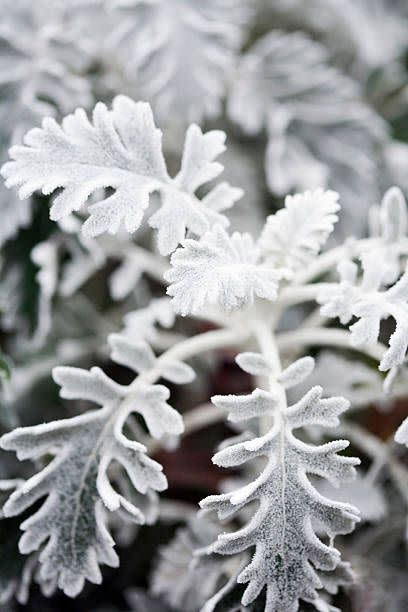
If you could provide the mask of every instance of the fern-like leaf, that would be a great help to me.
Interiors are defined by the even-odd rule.
[[[103,407],[72,418],[30,427],[19,428],[1,437],[0,445],[3,449],[16,451],[19,460],[53,457],[40,471],[17,487],[4,505],[4,514],[8,517],[21,514],[39,500],[43,500],[38,510],[20,525],[24,532],[19,544],[21,552],[27,554],[40,549],[40,582],[60,587],[67,595],[74,597],[82,590],[86,579],[96,583],[102,582],[99,564],[118,565],[118,558],[114,550],[114,543],[106,524],[106,511],[117,511],[125,518],[139,524],[151,520],[155,513],[150,512],[149,503],[155,503],[155,492],[165,489],[167,484],[161,465],[147,456],[145,445],[126,436],[124,428],[131,413],[139,413],[144,419],[148,430],[153,437],[159,438],[167,434],[178,435],[183,431],[182,417],[167,402],[169,391],[165,386],[145,383],[139,380],[127,386],[116,383],[97,367],[88,371],[71,367],[56,367],[53,372],[54,379],[61,387],[60,396],[69,399],[86,399]],[[132,343],[122,336],[113,335],[108,339],[112,349],[112,359],[142,374],[157,367],[155,357],[149,346],[143,342]],[[163,375],[176,382],[191,380],[193,370],[184,364],[169,361],[162,366]],[[121,470],[115,477],[116,488],[112,482],[110,467],[114,461]],[[121,486],[124,472],[134,490]],[[142,494],[147,496],[147,503],[134,504]]]
[[[358,284],[358,266],[351,262],[345,262],[339,266],[340,283],[326,286],[318,296],[318,300],[322,305],[321,311],[324,316],[333,317],[339,317],[342,324],[346,324],[355,316],[359,320],[350,326],[352,344],[356,346],[362,346],[376,343],[380,333],[380,326],[381,320],[391,317],[395,320],[395,329],[390,338],[389,345],[379,365],[380,371],[386,371],[399,365],[404,361],[408,345],[408,320],[407,311],[408,289],[408,270],[405,270],[400,279],[393,286],[383,289],[387,282],[388,263],[378,259],[378,253],[374,251],[363,255],[361,259],[363,272],[362,282]]]
[[[309,262],[320,250],[333,230],[334,224],[338,218],[336,214],[340,207],[338,203],[338,194],[332,191],[325,191],[318,189],[313,192],[307,191],[303,194],[289,195],[285,198],[285,208],[268,217],[260,239],[259,244],[268,262],[277,267],[283,267],[293,272]]]
[[[200,241],[188,239],[183,242],[183,246],[176,250],[171,259],[172,266],[164,277],[171,283],[167,290],[168,295],[172,296],[175,310],[183,315],[200,312],[204,306],[215,305],[225,310],[232,310],[253,302],[255,296],[271,300],[276,298],[279,279],[282,275],[280,271],[272,267],[261,264],[259,251],[250,235],[236,232],[229,236],[221,226],[216,226],[213,230],[205,234]]]
[[[317,591],[325,587],[323,576],[341,565],[339,553],[332,544],[325,544],[315,533],[316,520],[329,537],[351,531],[358,518],[358,511],[351,506],[325,498],[318,493],[307,477],[312,474],[325,478],[334,484],[352,479],[359,459],[338,455],[350,444],[344,440],[334,441],[318,446],[305,443],[294,435],[294,430],[306,426],[318,424],[330,427],[339,423],[338,416],[349,407],[347,400],[339,397],[323,399],[321,387],[314,387],[296,404],[287,407],[282,384],[277,382],[269,391],[257,390],[248,396],[215,396],[212,400],[215,405],[230,412],[230,418],[234,420],[268,415],[271,420],[271,428],[265,435],[225,447],[214,456],[213,462],[224,467],[237,466],[257,457],[266,457],[266,465],[258,477],[238,490],[208,497],[200,503],[204,509],[217,511],[220,519],[229,517],[255,500],[259,505],[250,521],[238,531],[221,535],[206,551],[230,555],[255,547],[255,552],[250,564],[238,575],[238,583],[248,583],[241,602],[245,606],[254,602],[266,586],[265,612],[296,612],[300,599],[319,605],[324,605]],[[285,387],[301,379],[300,371],[307,375],[310,367],[292,365],[293,372],[282,372]]]

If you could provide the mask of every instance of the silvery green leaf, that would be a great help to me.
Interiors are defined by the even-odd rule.
[[[118,558],[114,550],[114,542],[106,527],[105,508],[111,511],[120,510],[137,522],[144,522],[142,512],[125,498],[115,491],[110,482],[107,470],[112,461],[118,462],[127,473],[134,487],[142,493],[151,489],[162,490],[166,487],[166,480],[161,471],[161,466],[146,456],[144,446],[126,438],[122,432],[123,423],[127,415],[112,419],[112,405],[72,418],[36,426],[17,429],[1,438],[1,448],[15,451],[21,460],[47,455],[54,455],[53,460],[31,478],[25,482],[11,495],[4,508],[5,516],[14,516],[20,514],[40,499],[45,499],[39,509],[22,524],[24,534],[20,541],[20,551],[27,554],[40,548],[41,578],[47,581],[56,580],[60,589],[73,598],[82,590],[86,579],[98,584],[102,581],[99,564],[118,566]]]
[[[285,197],[285,207],[274,214],[268,217],[259,241],[259,245],[268,262],[275,266],[287,268],[292,273],[311,261],[319,252],[332,231],[338,218],[336,214],[340,208],[338,201],[338,194],[332,191],[324,191],[320,188],[313,191],[307,191],[301,194],[289,195]]]
[[[217,225],[203,236],[200,241],[186,239],[183,244],[171,257],[171,268],[164,276],[170,284],[166,292],[172,297],[175,310],[184,316],[190,313],[198,313],[206,306],[216,305],[223,310],[232,310],[252,303],[256,296],[273,301],[277,297],[278,280],[281,276],[280,271],[260,263],[259,252],[250,235],[234,232],[230,237],[221,226]]]
[[[85,41],[75,36],[67,21],[66,7],[64,3],[54,2],[52,12],[47,0],[39,0],[34,4],[24,0],[15,3],[10,0],[3,0],[2,7],[4,17],[0,29],[0,35],[3,51],[0,66],[0,84],[9,83],[13,85],[15,96],[14,107],[25,106],[41,116],[53,106],[63,112],[69,112],[77,105],[88,105],[91,99],[90,83],[80,72],[87,67],[89,60]]]
[[[408,228],[408,218],[407,205],[402,191],[397,187],[391,187],[384,195],[380,211],[381,233],[384,241],[391,244],[406,236]]]
[[[2,50],[0,62],[0,159],[2,164],[6,161],[7,149],[20,141],[22,135],[28,128],[38,124],[44,115],[69,112],[79,104],[89,106],[91,98],[90,82],[80,73],[87,62],[86,46],[81,38],[74,36],[67,22],[63,4],[55,2],[51,11],[47,0],[40,0],[34,3],[24,0],[15,3],[10,0],[3,0],[2,5],[3,18],[0,27],[0,45]],[[22,203],[13,191],[8,191],[0,184],[0,204],[2,212],[2,223],[0,229],[0,244],[15,236],[20,228],[27,227],[31,221],[32,213],[32,198]]]

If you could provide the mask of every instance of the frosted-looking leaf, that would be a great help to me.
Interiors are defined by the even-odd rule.
[[[53,369],[53,378],[57,384],[61,386],[60,396],[66,399],[84,399],[101,404],[114,402],[120,399],[125,393],[125,387],[119,385],[113,381],[98,367],[94,367],[89,371],[79,368],[67,366],[61,366]]]
[[[347,324],[354,315],[359,320],[350,326],[352,345],[357,346],[369,345],[377,342],[380,332],[380,326],[381,320],[391,317],[395,320],[395,329],[389,340],[389,347],[386,351],[379,365],[380,371],[386,371],[401,364],[404,360],[408,344],[408,311],[407,307],[408,293],[408,271],[406,270],[397,282],[389,288],[384,288],[387,284],[389,268],[387,261],[379,260],[376,250],[363,254],[361,258],[363,272],[362,281],[358,283],[358,269],[356,265],[345,261],[339,268],[340,282],[324,287],[317,299],[322,306],[321,312],[324,316],[333,317],[339,317],[342,324]]]
[[[120,510],[137,522],[143,523],[143,513],[114,490],[107,477],[106,471],[113,458],[125,469],[134,486],[143,494],[150,488],[162,491],[166,486],[166,480],[161,471],[161,466],[147,457],[143,446],[126,438],[121,431],[122,424],[121,420],[113,427],[111,409],[107,407],[73,418],[27,428],[19,428],[1,438],[1,448],[16,451],[20,460],[51,454],[55,457],[47,466],[17,489],[10,497],[4,508],[5,516],[12,516],[20,514],[41,498],[47,497],[39,509],[21,525],[24,533],[20,541],[20,551],[26,554],[38,549],[46,542],[40,555],[42,579],[54,581],[67,595],[74,597],[83,589],[85,579],[98,584],[102,579],[98,564],[118,566],[118,558],[114,550],[114,542],[106,528],[103,505],[110,510]]]
[[[287,367],[278,377],[279,383],[287,390],[302,383],[305,379],[309,378],[313,371],[315,366],[315,361],[311,356],[306,356],[299,359]]]
[[[285,197],[285,208],[268,217],[259,241],[259,245],[268,262],[278,267],[285,267],[292,273],[299,269],[317,255],[331,233],[338,218],[336,214],[340,208],[338,201],[338,194],[332,191],[325,191],[318,189],[312,192],[308,191],[301,194],[289,195]]]
[[[192,381],[195,375],[194,370],[188,365],[182,362],[175,360],[164,361],[161,365],[156,364],[156,358],[150,346],[144,341],[135,341],[131,342],[126,336],[119,334],[112,334],[108,337],[108,341],[112,349],[111,358],[115,362],[128,367],[139,373],[143,372],[152,368],[156,365],[162,377],[171,382],[178,384],[185,384]]]
[[[48,195],[61,186],[62,190],[53,202],[50,215],[53,220],[59,220],[83,207],[90,195],[102,188],[111,188],[113,193],[88,206],[89,216],[82,229],[87,236],[96,236],[105,232],[116,234],[122,225],[131,233],[139,228],[152,192],[160,192],[163,206],[150,218],[150,224],[158,230],[158,244],[162,254],[169,254],[185,236],[186,228],[200,235],[215,223],[227,224],[226,218],[196,197],[194,193],[200,186],[216,177],[222,170],[222,166],[213,160],[224,150],[225,133],[216,130],[203,134],[198,126],[193,125],[188,129],[180,171],[174,179],[168,175],[162,151],[161,132],[155,126],[150,106],[142,102],[136,103],[124,96],[117,96],[110,111],[102,102],[96,105],[91,123],[82,108],[64,119],[61,126],[49,118],[44,120],[41,128],[30,130],[25,137],[25,146],[14,146],[9,153],[13,160],[4,165],[2,171],[8,187],[19,186],[21,198],[27,197],[38,189]]]
[[[244,306],[252,302],[255,296],[271,300],[276,298],[279,278],[282,272],[259,263],[259,252],[250,235],[234,232],[230,237],[221,226],[216,226],[213,230],[205,234],[200,241],[186,239],[183,244],[171,257],[172,268],[164,275],[170,285],[167,290],[168,295],[173,296],[173,305],[176,311],[183,315],[200,312],[205,306],[216,305],[225,310],[230,310]]]
[[[243,38],[243,26],[249,22],[251,3],[246,0],[208,0],[204,2],[189,0],[111,0],[111,4],[116,7],[121,18],[110,41],[115,53],[118,49],[131,83],[135,83],[140,96],[152,103],[160,120],[165,122],[177,120],[184,124],[190,121],[200,121],[205,117],[213,117],[221,113],[221,101],[226,92],[226,85]]]
[[[18,550],[18,541],[21,535],[18,521],[11,519],[6,519],[3,514],[2,510],[0,510],[0,532],[3,554],[0,558],[0,603],[1,609],[5,611],[11,609],[11,601],[14,597],[20,605],[26,605],[29,597],[29,590],[33,574],[37,561],[35,555],[27,557],[22,556]],[[19,479],[9,479],[7,480],[0,480],[0,508],[3,508],[5,503],[16,487],[20,485],[22,481]],[[8,607],[5,605],[10,602]]]
[[[377,196],[378,143],[385,137],[386,131],[382,121],[364,102],[358,85],[329,65],[326,51],[321,45],[299,32],[289,33],[274,31],[259,39],[241,59],[228,102],[229,116],[249,134],[254,136],[266,128],[268,139],[265,164],[268,185],[272,192],[282,195],[293,190],[315,189],[319,187],[329,187],[341,193],[346,215],[362,225],[365,221],[364,202],[371,202]]]
[[[301,599],[314,604],[320,610],[325,602],[317,592],[327,587],[323,576],[341,566],[340,553],[334,547],[332,539],[336,534],[350,532],[358,519],[358,512],[353,506],[324,497],[314,488],[308,476],[317,475],[335,484],[346,482],[354,477],[358,459],[337,454],[348,446],[348,440],[337,440],[318,446],[305,443],[295,436],[293,430],[309,425],[322,424],[328,427],[338,425],[338,416],[348,408],[348,401],[340,397],[323,399],[321,387],[314,387],[296,404],[287,407],[283,387],[279,394],[273,385],[270,391],[255,390],[250,396],[218,396],[213,398],[214,405],[230,409],[232,418],[238,411],[240,415],[242,402],[247,405],[247,418],[267,413],[271,420],[271,428],[265,435],[227,446],[218,452],[213,459],[216,464],[225,467],[238,466],[258,457],[266,457],[266,463],[261,473],[252,481],[237,490],[208,497],[200,503],[204,510],[216,510],[220,519],[228,518],[253,501],[258,501],[257,510],[247,524],[237,531],[220,535],[215,543],[207,548],[205,552],[233,555],[255,546],[255,552],[250,563],[242,570],[237,579],[239,583],[248,583],[242,598],[242,605],[247,606],[254,602],[266,586],[265,611],[297,612]],[[325,543],[314,532],[316,521],[330,540]]]
[[[119,385],[106,376],[98,367],[91,368],[89,372],[83,369],[65,366],[61,366],[53,369],[54,380],[61,385],[60,396],[69,399],[85,399],[102,404],[112,404],[125,397],[129,394],[125,404],[128,412],[135,412],[141,414],[146,422],[147,427],[151,435],[156,438],[162,438],[165,434],[178,435],[183,432],[183,422],[180,414],[167,403],[170,393],[165,385],[150,385],[142,384],[132,392],[130,387]],[[134,365],[137,358],[138,366],[142,366],[140,354],[136,356],[136,346],[132,361]],[[118,363],[123,363],[123,348]],[[118,357],[118,351],[117,346],[112,356]]]
[[[118,511],[122,518],[138,523],[151,522],[156,514],[157,501],[155,492],[165,489],[167,484],[161,465],[149,458],[144,445],[127,437],[124,432],[127,420],[132,413],[141,414],[152,437],[160,438],[166,435],[178,436],[183,430],[183,422],[180,414],[167,403],[170,393],[166,386],[151,384],[137,378],[127,386],[116,383],[97,367],[88,371],[78,368],[64,366],[53,369],[54,380],[61,386],[60,395],[65,398],[89,400],[103,406],[98,410],[93,410],[79,416],[32,427],[18,428],[0,438],[0,447],[6,450],[14,450],[20,460],[53,456],[34,476],[18,485],[5,504],[4,513],[6,517],[19,515],[41,499],[44,503],[20,526],[24,532],[19,544],[21,552],[27,554],[39,549],[40,583],[50,585],[51,590],[57,586],[70,596],[76,596],[82,589],[86,579],[96,583],[102,582],[99,564],[118,565],[118,558],[114,550],[114,542],[107,529],[105,511]],[[113,349],[112,358],[121,364],[129,365],[137,371],[154,370],[157,361],[147,344],[132,344],[114,334],[110,339]],[[111,462],[116,462],[118,469],[110,471]],[[124,472],[129,485],[123,486]]]

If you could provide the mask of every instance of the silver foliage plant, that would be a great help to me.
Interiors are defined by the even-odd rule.
[[[380,64],[349,28],[353,58],[333,67],[328,49],[337,13],[333,2],[325,3],[326,27],[317,32],[293,32],[300,4],[276,2],[257,11],[252,2],[173,0],[76,0],[68,13],[64,2],[56,2],[52,13],[47,2],[17,4],[6,1],[7,18],[0,28],[0,43],[7,51],[0,63],[0,118],[4,185],[0,185],[5,220],[0,239],[4,243],[31,220],[31,205],[39,194],[49,199],[52,230],[29,250],[40,294],[36,330],[8,344],[16,362],[12,368],[2,353],[2,420],[7,421],[0,448],[31,464],[0,471],[1,521],[20,520],[19,551],[28,559],[16,576],[0,575],[0,602],[27,601],[30,583],[35,580],[46,597],[60,589],[71,598],[80,595],[86,582],[102,583],[102,566],[119,566],[116,546],[125,532],[132,541],[139,526],[164,521],[172,503],[158,495],[169,487],[162,465],[154,457],[159,449],[175,450],[185,434],[224,420],[235,434],[221,443],[212,459],[215,465],[237,471],[189,513],[187,523],[161,551],[151,577],[151,592],[176,610],[296,612],[307,602],[321,612],[334,612],[337,591],[359,581],[347,543],[358,523],[378,523],[389,511],[382,475],[385,471],[406,516],[408,472],[400,456],[408,445],[408,417],[385,443],[351,418],[374,401],[385,414],[394,398],[407,395],[408,301],[408,213],[403,188],[391,187],[395,147],[387,122],[374,110],[353,78]],[[235,230],[233,210],[247,197],[259,202],[259,184],[233,185],[222,176],[227,125],[248,143],[256,143],[256,162],[264,165],[266,189],[284,201],[278,211],[268,211],[258,234]],[[239,375],[249,377],[252,393],[213,396],[210,403],[181,412],[168,402],[175,385],[200,384],[209,356],[233,348]],[[17,406],[50,374],[75,415],[35,425],[19,426]],[[18,295],[24,272],[16,265],[1,282],[2,324],[9,334],[19,329]],[[116,307],[107,313],[80,288],[103,269]],[[14,33],[23,24],[26,32],[40,33],[33,53]],[[257,36],[263,13],[279,15],[279,26]],[[83,33],[91,19],[94,27],[85,47]],[[397,62],[400,35],[388,53]],[[399,167],[407,158],[402,143],[398,151]],[[363,0],[349,10],[368,12]],[[198,331],[197,320],[210,325],[210,331]],[[321,9],[319,1],[310,3],[310,14]],[[78,367],[95,359],[100,366]],[[397,28],[391,14],[387,28]],[[106,272],[112,259],[118,266]]]
[[[137,439],[139,426],[134,424],[129,437],[125,430],[136,412],[143,418],[149,435],[155,439],[183,434],[183,418],[167,401],[170,391],[156,380],[161,377],[176,383],[190,383],[195,372],[182,361],[200,352],[232,343],[244,347],[256,342],[260,352],[242,352],[237,357],[238,365],[260,383],[250,395],[213,397],[212,403],[233,422],[258,421],[256,432],[249,428],[247,440],[229,443],[212,458],[217,465],[230,468],[264,456],[267,463],[239,489],[204,499],[201,506],[207,511],[215,509],[222,520],[231,517],[253,502],[259,505],[251,518],[238,530],[222,534],[204,552],[236,555],[254,547],[254,557],[238,572],[237,581],[248,585],[242,596],[242,606],[251,605],[266,587],[265,611],[298,610],[300,600],[311,602],[320,610],[330,608],[320,592],[351,581],[353,575],[333,543],[334,536],[350,532],[359,518],[356,507],[324,497],[309,479],[314,475],[338,484],[353,479],[358,459],[340,454],[349,444],[346,439],[311,445],[293,432],[314,426],[335,427],[350,402],[342,397],[324,398],[321,386],[310,387],[296,403],[289,403],[286,391],[307,380],[315,365],[311,357],[290,360],[290,350],[320,343],[359,349],[379,359],[379,370],[388,372],[386,383],[403,367],[408,342],[406,273],[405,269],[407,210],[401,191],[394,187],[387,192],[379,209],[372,210],[374,236],[320,253],[339,216],[339,194],[319,189],[286,197],[284,209],[268,217],[259,239],[236,232],[229,234],[224,210],[232,206],[236,191],[222,182],[200,199],[195,193],[197,187],[219,174],[223,168],[214,159],[222,149],[225,135],[220,131],[203,134],[196,125],[188,128],[180,172],[173,180],[167,173],[161,147],[161,133],[154,125],[150,105],[119,96],[114,102],[112,111],[98,104],[91,124],[82,110],[65,118],[62,127],[49,118],[25,136],[24,145],[10,149],[12,160],[2,168],[9,187],[19,185],[22,198],[41,188],[45,194],[62,187],[51,207],[51,216],[56,220],[86,205],[92,190],[109,186],[116,192],[87,207],[84,233],[118,232],[122,223],[129,233],[138,229],[151,192],[159,192],[162,206],[148,221],[157,231],[158,248],[165,253],[173,251],[165,277],[174,312],[214,319],[222,328],[178,342],[157,358],[146,341],[133,332],[130,314],[122,333],[109,335],[112,361],[132,369],[137,377],[128,385],[117,384],[99,368],[54,367],[53,376],[64,398],[90,400],[102,407],[71,418],[40,425],[15,429],[1,438],[2,449],[15,451],[19,459],[52,458],[8,497],[3,510],[5,517],[17,515],[45,497],[41,507],[22,523],[21,552],[27,554],[39,550],[40,578],[51,591],[57,586],[73,597],[81,591],[85,580],[101,582],[100,564],[117,565],[118,560],[106,521],[106,512],[118,512],[123,519],[141,523],[158,516],[150,504],[157,504],[156,492],[166,488],[166,479],[159,464],[148,457],[146,444]],[[321,313],[345,324],[357,317],[349,331],[308,325],[307,320],[294,332],[279,332],[279,318],[286,307],[314,300],[322,304]],[[387,347],[378,342],[380,321],[392,316],[397,324]],[[340,280],[312,282],[337,266]],[[407,443],[405,423],[395,436],[398,442]],[[146,316],[133,325],[149,335]],[[123,473],[131,480],[133,490],[124,489]],[[155,319],[153,303],[149,316]]]

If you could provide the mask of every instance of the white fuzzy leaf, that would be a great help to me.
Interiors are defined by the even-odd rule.
[[[265,610],[283,610],[293,612],[299,609],[299,600],[310,602],[320,609],[324,602],[317,591],[326,588],[331,592],[337,582],[335,575],[336,569],[342,570],[344,564],[340,560],[340,553],[334,548],[333,537],[337,534],[350,532],[358,519],[358,511],[351,505],[338,502],[320,495],[310,482],[308,475],[317,475],[335,484],[348,481],[354,477],[358,459],[339,455],[348,445],[348,441],[340,440],[317,446],[306,443],[295,437],[293,429],[307,425],[321,424],[334,427],[338,422],[338,415],[348,408],[348,402],[342,398],[322,399],[321,388],[312,388],[297,404],[287,407],[284,402],[282,392],[277,395],[257,389],[250,396],[230,396],[213,398],[216,405],[230,410],[230,418],[237,414],[248,419],[256,415],[269,413],[272,427],[265,435],[229,445],[218,452],[213,459],[216,464],[225,467],[237,466],[261,456],[266,458],[266,463],[259,476],[241,488],[219,495],[213,495],[200,502],[203,509],[217,511],[220,519],[228,518],[254,501],[258,502],[256,512],[243,527],[237,531],[220,535],[215,543],[206,548],[206,552],[233,556],[255,546],[255,552],[250,562],[240,573],[237,579],[238,583],[248,583],[241,600],[243,606],[252,605],[266,586]],[[317,536],[314,525],[317,521],[330,540],[324,542]]]
[[[152,192],[160,192],[163,206],[151,217],[150,224],[158,230],[158,242],[162,254],[169,254],[185,236],[186,228],[200,235],[215,223],[227,224],[226,219],[219,213],[206,207],[193,193],[196,189],[219,174],[223,167],[213,160],[223,151],[225,135],[218,130],[203,134],[198,126],[192,125],[187,132],[181,170],[174,179],[168,175],[162,151],[161,132],[155,126],[150,106],[142,102],[136,103],[124,96],[114,98],[112,110],[108,110],[104,104],[98,102],[93,113],[93,122],[89,121],[84,111],[79,109],[64,119],[61,126],[49,118],[43,121],[42,127],[31,130],[25,136],[25,146],[15,146],[9,151],[13,161],[4,165],[2,171],[8,187],[19,186],[21,199],[39,190],[48,195],[61,186],[62,192],[55,198],[51,210],[51,219],[59,220],[83,207],[91,194],[102,188],[111,188],[113,193],[88,206],[89,216],[82,228],[87,236],[96,236],[105,232],[116,234],[122,225],[131,233],[139,228]]]
[[[285,389],[289,389],[301,383],[311,375],[315,366],[315,362],[313,358],[309,356],[301,358],[290,365],[279,375],[278,379]]]
[[[0,182],[0,208],[2,215],[2,222],[0,228],[0,248],[8,240],[15,237],[20,228],[26,227],[30,224],[32,216],[32,204],[31,199],[23,202],[20,201],[16,194],[5,188],[4,183]]]
[[[312,192],[308,190],[302,194],[288,195],[285,199],[285,208],[268,217],[259,241],[259,245],[268,262],[275,266],[288,268],[293,273],[306,264],[317,255],[331,233],[338,218],[336,214],[340,208],[338,201],[338,194],[332,191],[325,191],[318,189]]]
[[[110,402],[118,401],[124,395],[124,388],[113,381],[98,367],[94,367],[89,371],[74,367],[66,366],[60,366],[53,369],[53,378],[61,387],[60,393],[61,397],[68,399],[85,399],[95,402],[100,405]]]
[[[174,435],[178,435],[182,433],[184,429],[183,421],[181,415],[167,403],[170,393],[166,386],[160,385],[144,386],[136,393],[131,402],[132,410],[141,414],[145,420],[148,430],[153,437],[158,439],[162,437],[166,434]]]
[[[333,317],[339,317],[343,324],[347,324],[354,315],[359,320],[350,326],[352,344],[356,346],[369,345],[376,342],[380,333],[380,326],[381,320],[391,317],[395,320],[395,330],[390,336],[389,345],[379,365],[380,371],[386,371],[401,364],[404,360],[408,344],[408,316],[407,311],[408,289],[408,271],[406,270],[396,283],[388,288],[383,286],[387,284],[389,272],[388,262],[378,258],[378,252],[374,251],[365,253],[361,258],[363,274],[360,284],[357,284],[357,267],[353,264],[344,265],[339,268],[340,278],[340,283],[326,286],[317,298],[322,305],[321,312],[324,316]]]
[[[184,241],[182,246],[171,257],[172,268],[165,274],[165,279],[171,283],[166,292],[172,297],[175,310],[184,316],[190,313],[199,313],[205,306],[216,305],[225,310],[231,310],[252,303],[255,296],[271,300],[277,297],[278,279],[282,276],[276,269],[260,265],[258,251],[250,235],[236,232],[229,236],[221,226],[216,226],[212,231],[205,234],[200,241],[188,239]]]
[[[166,360],[161,363],[156,363],[156,357],[151,348],[145,341],[141,340],[131,341],[129,335],[123,334],[111,334],[108,338],[108,342],[111,348],[111,359],[117,363],[129,367],[139,374],[155,367],[159,369],[161,377],[176,384],[185,384],[191,382],[195,376],[194,370],[189,365],[179,361]]]
[[[212,401],[216,407],[229,412],[228,419],[234,422],[256,417],[262,416],[272,411],[277,402],[277,398],[271,393],[260,389],[256,389],[249,395],[239,395],[213,396]]]

